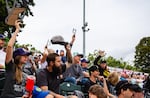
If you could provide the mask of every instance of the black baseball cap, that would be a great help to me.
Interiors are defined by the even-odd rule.
[[[121,80],[123,81],[119,81],[116,86],[115,88],[116,92],[116,95],[119,95],[121,92],[120,93],[121,89],[129,89],[133,91],[135,91],[133,89],[133,85],[126,80]]]
[[[23,56],[27,55],[28,56],[32,54],[33,53],[29,52],[23,48],[19,48],[15,49],[15,51],[13,53],[13,58],[15,58],[17,56]]]
[[[91,72],[95,71],[99,71],[99,69],[97,65],[94,65],[89,68],[88,69],[90,72],[93,71]]]
[[[85,59],[84,57],[82,60],[81,58],[81,63],[85,62],[86,63],[90,63],[90,61]]]
[[[100,60],[100,64],[104,63],[108,63],[107,62],[106,60]]]

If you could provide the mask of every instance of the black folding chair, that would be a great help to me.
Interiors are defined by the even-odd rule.
[[[62,82],[64,83],[60,84],[60,90],[59,90],[61,95],[67,96],[68,95],[74,95],[74,91],[76,90],[81,91],[81,87],[82,86],[78,85],[68,82]]]

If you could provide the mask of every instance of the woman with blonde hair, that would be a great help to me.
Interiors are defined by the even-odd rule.
[[[111,72],[113,73],[109,73],[111,74],[109,75],[107,80],[113,85],[116,85],[119,81],[119,74],[116,72]]]
[[[27,60],[28,60],[28,56],[32,54],[26,50],[22,48],[18,48],[14,50],[14,46],[16,39],[17,36],[20,31],[20,25],[21,23],[18,19],[16,22],[15,20],[15,25],[16,29],[9,41],[6,50],[6,57],[5,61],[6,65],[6,79],[3,92],[2,93],[0,97],[1,98],[32,98],[32,95],[33,93],[33,98],[65,98],[64,96],[57,94],[51,91],[47,91],[45,92],[41,90],[41,89],[37,87],[33,87],[32,93],[28,97],[28,92],[24,90],[28,89],[27,88],[27,81],[26,83],[27,78],[29,79],[27,74],[25,74],[22,70],[23,65],[26,64]],[[29,85],[29,89],[33,86],[35,85],[33,83],[31,87],[31,82]],[[35,78],[34,76],[33,78]],[[39,96],[41,97],[38,97]]]
[[[114,89],[116,85],[119,81],[119,74],[116,72],[111,72],[106,81],[107,82],[107,86],[110,93],[114,95],[116,94],[115,89]]]

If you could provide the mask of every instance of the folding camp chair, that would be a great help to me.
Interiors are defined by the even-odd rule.
[[[20,2],[19,4],[16,0],[14,0],[13,6],[12,4],[12,7],[10,7],[8,2],[9,1],[5,0],[6,2],[6,4],[8,15],[5,20],[5,22],[6,24],[14,26],[15,25],[15,21],[19,18],[20,13],[22,13],[26,10],[25,5],[23,8],[21,4],[20,6]],[[22,18],[24,16],[23,14]]]
[[[74,91],[76,90],[81,91],[81,87],[82,86],[78,85],[68,82],[62,82],[64,83],[60,84],[60,90],[59,90],[61,95],[67,96],[68,95],[74,95]]]

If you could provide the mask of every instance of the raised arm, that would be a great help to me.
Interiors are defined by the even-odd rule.
[[[108,98],[118,98],[116,96],[110,93],[107,86],[106,80],[103,76],[103,85],[104,91],[107,95],[108,96],[110,97]]]
[[[94,63],[94,65],[99,65],[98,62],[101,57],[105,56],[105,55],[104,51],[99,50],[101,51],[99,51],[99,56],[95,58]]]
[[[16,29],[9,41],[6,49],[6,57],[5,62],[8,63],[12,60],[13,54],[13,49],[16,39],[17,36],[20,31],[20,26],[18,26],[22,23],[18,20],[16,20],[15,23],[15,27]]]
[[[69,44],[68,43],[65,47],[66,51],[67,62],[66,66],[67,64],[67,68],[69,68],[73,61],[72,58],[71,49]]]
[[[97,56],[94,61],[94,65],[98,65],[98,62],[101,57],[99,54],[98,58]]]
[[[72,39],[70,43],[70,47],[72,47],[75,40],[75,32],[72,36]]]
[[[42,58],[41,59],[41,63],[44,63],[46,60],[48,54],[48,50],[47,46],[45,46]]]

